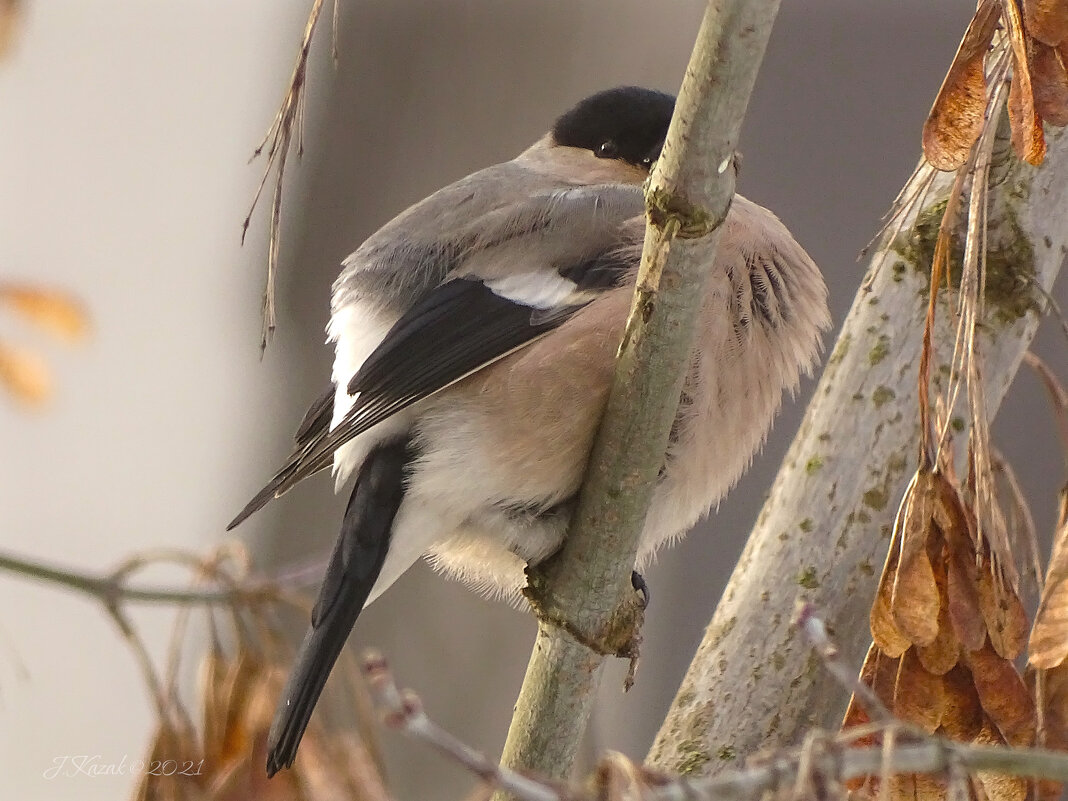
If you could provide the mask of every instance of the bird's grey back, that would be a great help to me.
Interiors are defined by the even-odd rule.
[[[536,239],[541,258],[556,261],[561,269],[615,245],[631,245],[623,223],[643,213],[643,201],[640,186],[620,184],[589,186],[566,182],[512,160],[476,172],[440,190],[407,209],[376,232],[343,262],[343,270],[334,284],[332,306],[334,312],[358,300],[398,314],[450,275],[463,273],[463,264],[482,252],[490,257],[496,247],[510,246],[532,250]],[[517,252],[502,258],[517,258]]]

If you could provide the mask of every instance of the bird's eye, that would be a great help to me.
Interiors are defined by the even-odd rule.
[[[611,140],[606,140],[596,147],[595,153],[600,158],[613,158],[617,156],[618,150],[616,144]]]

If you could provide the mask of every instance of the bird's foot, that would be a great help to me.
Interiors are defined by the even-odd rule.
[[[642,596],[642,610],[647,609],[650,601],[650,593],[648,585],[643,575],[634,569],[631,575],[631,582],[633,589]]]

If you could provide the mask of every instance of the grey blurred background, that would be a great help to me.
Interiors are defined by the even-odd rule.
[[[44,347],[57,371],[60,391],[47,411],[30,414],[0,400],[0,548],[101,571],[137,549],[172,546],[206,549],[222,540],[224,524],[288,452],[290,432],[327,380],[331,354],[323,344],[329,288],[341,259],[380,224],[430,191],[477,168],[511,157],[540,134],[555,115],[592,90],[629,83],[677,91],[704,3],[589,0],[361,0],[341,3],[340,67],[330,66],[328,16],[317,38],[310,69],[305,158],[292,166],[283,221],[278,335],[264,359],[258,358],[259,308],[266,244],[265,209],[256,217],[244,250],[238,244],[240,224],[262,168],[245,162],[274,113],[288,78],[309,3],[305,0],[28,1],[14,54],[0,65],[0,275],[67,287],[86,301],[94,317],[95,335],[81,350],[54,349],[4,316],[0,336]],[[974,6],[971,0],[784,1],[743,132],[740,191],[777,212],[825,271],[839,322],[862,277],[856,256],[916,161],[920,126]],[[56,757],[89,753],[112,763],[141,755],[153,726],[153,712],[129,652],[101,610],[80,597],[3,575],[0,580],[0,782],[4,797],[110,799],[128,794],[129,776],[43,778]],[[535,627],[527,615],[481,599],[420,565],[362,616],[353,641],[385,650],[402,682],[418,689],[433,717],[477,748],[499,754]],[[588,746],[643,756],[693,652],[802,411],[810,380],[786,407],[763,454],[715,516],[647,573],[653,595],[637,686],[624,697],[619,664],[608,673]],[[1023,373],[994,428],[998,442],[1022,473],[1041,530],[1049,531],[1063,464],[1036,379]],[[320,478],[268,508],[239,531],[266,565],[283,565],[325,551],[332,543],[343,500]],[[389,769],[398,798],[462,796],[471,779],[430,752],[386,734]],[[163,654],[171,616],[166,610],[143,609],[135,614],[157,656]],[[1064,376],[1066,347],[1056,324],[1044,324],[1038,349]]]

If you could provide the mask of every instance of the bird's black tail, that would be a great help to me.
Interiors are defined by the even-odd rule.
[[[393,522],[403,497],[407,465],[411,457],[410,443],[407,439],[388,442],[373,449],[361,467],[346,510],[340,533],[326,570],[318,599],[312,613],[311,625],[299,649],[295,665],[284,688],[268,737],[267,774],[272,777],[278,770],[291,766],[301,739],[332,668],[380,572],[388,550]]]

